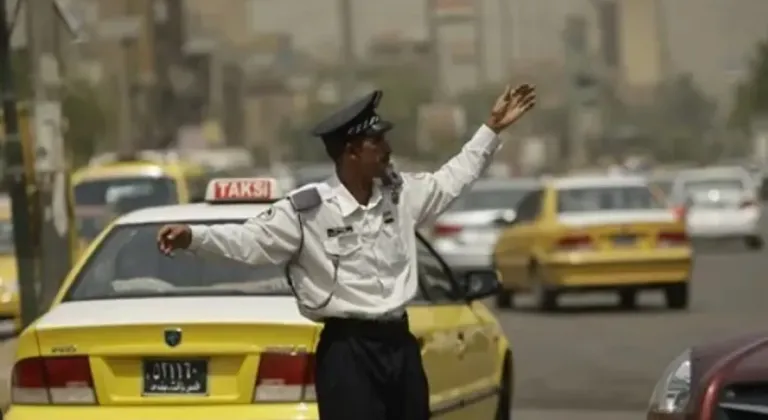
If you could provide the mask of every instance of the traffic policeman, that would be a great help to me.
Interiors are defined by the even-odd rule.
[[[486,123],[480,127],[459,153],[434,173],[396,173],[390,163],[391,149],[384,136],[394,126],[375,113],[383,92],[375,91],[320,123],[312,133],[321,138],[329,155],[335,161],[336,173],[326,181],[300,188],[243,224],[203,225],[170,225],[162,227],[158,234],[158,249],[168,255],[179,249],[229,258],[252,264],[285,264],[287,277],[303,315],[324,325],[316,352],[315,382],[320,420],[426,420],[429,416],[429,391],[417,340],[409,331],[405,307],[418,293],[416,231],[419,225],[441,213],[479,177],[500,145],[498,134],[533,107],[535,99],[534,87],[522,85],[513,90],[508,86],[495,104]]]

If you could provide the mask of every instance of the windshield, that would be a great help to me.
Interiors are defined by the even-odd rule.
[[[647,187],[635,186],[622,186],[620,187],[599,187],[566,189],[558,191],[558,213],[565,213],[602,211],[660,209],[664,207],[657,201]]]
[[[669,196],[672,190],[674,182],[673,180],[654,180],[652,183],[655,187],[659,189],[665,196]]]
[[[0,221],[0,255],[11,255],[15,253],[13,234],[13,229],[11,221],[7,220],[2,220],[4,221]]]
[[[174,204],[178,203],[177,192],[175,182],[169,178],[133,177],[129,178],[114,178],[84,181],[77,184],[74,188],[75,212],[80,238],[93,239],[114,217],[129,211],[147,207]]]
[[[493,189],[471,190],[457,199],[450,208],[451,211],[483,210],[488,209],[515,209],[520,201],[529,190],[523,189],[498,188],[500,189]]]
[[[155,239],[161,224],[118,226],[109,233],[90,257],[67,293],[65,300],[70,301],[140,297],[251,295],[291,295],[285,276],[283,267],[274,265],[253,266],[227,259],[211,257],[204,258],[185,251],[178,252],[171,258],[163,256],[158,250]],[[239,224],[245,221],[231,221]],[[217,222],[201,222],[207,224]]]
[[[724,178],[722,179],[710,179],[688,180],[684,181],[683,188],[689,193],[695,193],[713,191],[741,191],[745,189],[745,184],[742,179],[734,178]]]

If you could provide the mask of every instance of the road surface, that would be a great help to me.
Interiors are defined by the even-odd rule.
[[[661,295],[649,292],[642,297],[640,311],[626,313],[615,308],[616,296],[576,296],[565,299],[568,309],[560,313],[545,316],[523,308],[511,311],[496,311],[514,348],[516,368],[516,386],[515,407],[521,409],[612,410],[641,411],[645,409],[653,386],[668,362],[691,344],[753,330],[765,330],[765,321],[768,317],[768,251],[749,252],[731,248],[728,252],[699,254],[696,258],[692,284],[692,305],[688,312],[675,312],[664,309]]]

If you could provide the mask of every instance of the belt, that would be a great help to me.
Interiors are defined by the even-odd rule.
[[[388,317],[376,319],[371,319],[348,317],[332,317],[324,319],[324,327],[323,331],[333,335],[339,334],[383,338],[407,335],[410,332],[407,313],[403,313],[402,315],[396,318]]]

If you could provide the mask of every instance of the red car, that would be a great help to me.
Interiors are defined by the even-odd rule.
[[[647,420],[734,420],[768,418],[768,333],[747,335],[709,343],[688,349],[675,359],[666,369],[654,388],[647,414]]]

